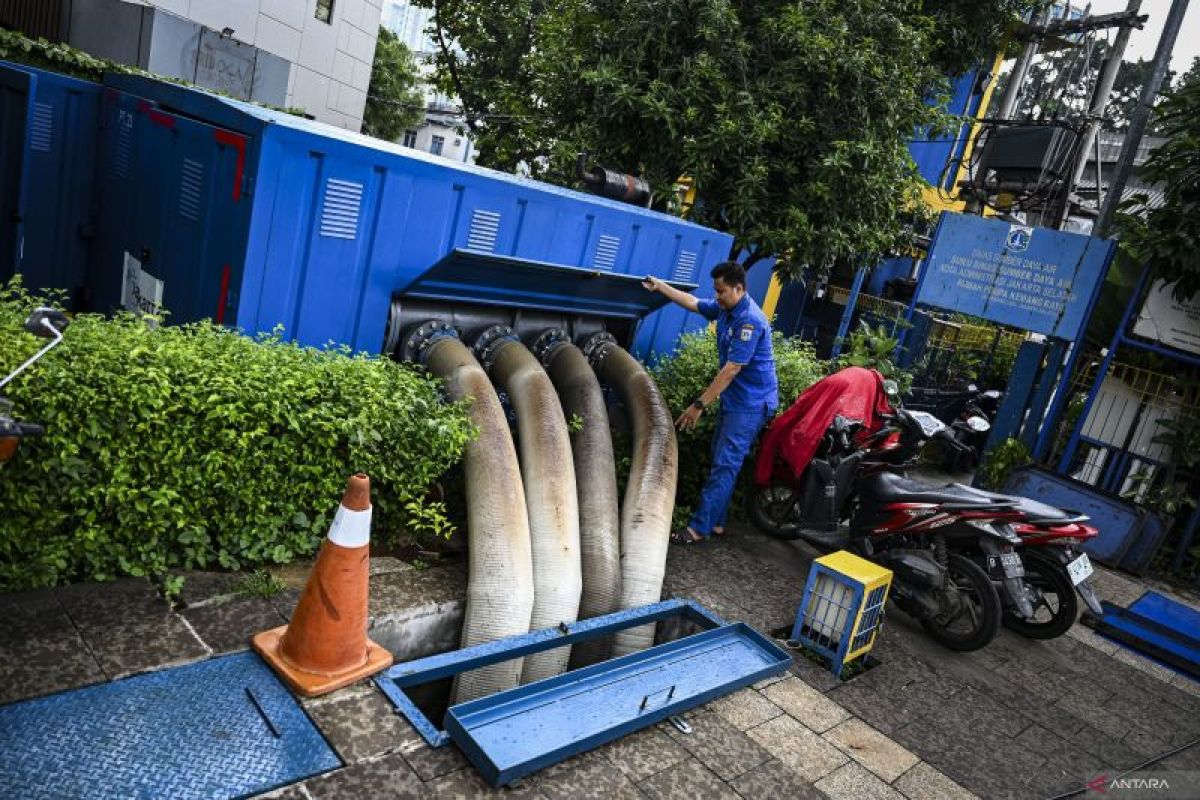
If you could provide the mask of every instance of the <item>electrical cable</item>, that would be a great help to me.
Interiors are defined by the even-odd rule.
[[[1135,766],[1124,771],[1113,777],[1112,781],[1118,780],[1130,774],[1146,768],[1163,760],[1200,744],[1200,737],[1188,743],[1175,748],[1167,752],[1153,757]],[[1083,794],[1094,787],[1086,785],[1080,788],[1048,798],[1047,800],[1063,800]]]

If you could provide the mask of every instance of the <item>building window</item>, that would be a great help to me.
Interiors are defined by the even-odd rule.
[[[317,20],[328,24],[332,23],[335,0],[316,0],[315,17]]]
[[[404,147],[415,148],[417,136],[417,131],[413,130],[406,130],[403,135],[402,143]]]
[[[444,141],[444,137],[436,135],[432,137],[430,147],[430,152],[435,155],[441,155],[443,150]]]

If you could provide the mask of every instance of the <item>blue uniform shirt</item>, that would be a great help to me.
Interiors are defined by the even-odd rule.
[[[739,364],[743,367],[720,397],[722,412],[774,411],[778,404],[778,391],[770,326],[765,315],[747,293],[732,310],[726,311],[713,299],[699,300],[698,312],[707,319],[716,321],[719,362],[721,367],[730,362]]]

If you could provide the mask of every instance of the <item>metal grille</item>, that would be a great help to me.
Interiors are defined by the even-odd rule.
[[[132,151],[132,128],[124,124],[119,124],[116,150],[115,167],[117,175],[122,178],[128,178],[129,174]]]
[[[467,249],[485,252],[493,252],[498,235],[501,218],[501,213],[479,209],[472,212],[471,224],[468,234]]]
[[[1200,387],[1181,388],[1176,375],[1153,371],[1137,365],[1115,362],[1105,376],[1090,410],[1080,429],[1080,446],[1067,470],[1072,477],[1095,487],[1140,502],[1145,501],[1157,478],[1166,476],[1164,466],[1172,456],[1169,445],[1154,441],[1167,431],[1160,425],[1163,420],[1189,419],[1200,405]],[[1102,355],[1084,353],[1080,361],[1087,365],[1074,375],[1069,397],[1074,408],[1079,409],[1094,383]],[[1078,421],[1077,412],[1067,414],[1057,440],[1053,460],[1057,461],[1065,447],[1067,438]]]
[[[887,590],[887,586],[879,586],[871,591],[862,613],[859,629],[849,649],[851,651],[855,651],[870,644],[882,620],[884,603]]]
[[[333,238],[352,239],[356,238],[362,197],[363,185],[355,182],[331,178],[327,180],[320,224],[320,235]]]
[[[1024,332],[997,326],[979,325],[934,316],[921,357],[915,365],[915,385],[923,387],[958,388],[972,382],[1005,383],[1010,374],[1017,352],[1027,336]]]
[[[697,255],[695,252],[683,250],[680,253],[674,270],[672,274],[672,280],[679,282],[694,282],[696,278],[695,273]]]
[[[33,150],[41,152],[49,152],[52,146],[53,136],[53,107],[46,103],[34,102],[30,133],[30,145]]]
[[[597,269],[606,270],[611,270],[615,265],[620,245],[620,238],[607,235],[601,235],[599,238],[593,262],[593,267]]]
[[[182,166],[180,186],[179,209],[180,215],[192,221],[198,220],[200,215],[202,184],[203,185],[204,166],[199,162],[189,159],[184,159]]]
[[[803,615],[802,634],[814,643],[831,650],[837,650],[848,632],[848,623],[853,620],[855,609],[853,605],[854,592],[851,587],[838,581],[829,573],[821,573],[816,578]]]

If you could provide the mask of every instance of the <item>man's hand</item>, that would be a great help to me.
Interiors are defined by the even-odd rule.
[[[686,430],[694,427],[703,410],[691,404],[677,419],[674,423],[679,430]]]
[[[652,292],[660,292],[664,284],[663,280],[651,275],[647,275],[642,282],[643,287]]]

